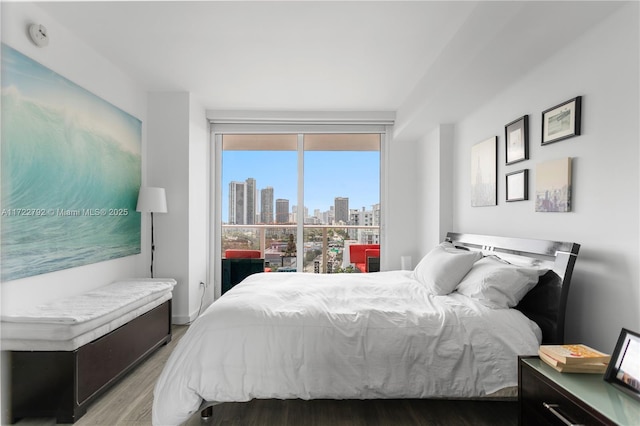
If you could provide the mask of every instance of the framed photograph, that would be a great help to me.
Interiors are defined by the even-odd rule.
[[[609,364],[604,376],[604,380],[612,384],[621,390],[640,400],[640,334],[624,328],[622,328]]]
[[[578,96],[542,112],[542,145],[543,145],[580,135],[581,125],[581,96]]]
[[[535,212],[571,212],[571,194],[572,190],[571,173],[571,157],[549,161],[536,165],[536,173]]]
[[[528,169],[524,169],[506,174],[506,200],[507,202],[528,200]]]
[[[505,162],[507,165],[529,159],[528,144],[528,115],[525,115],[510,123],[505,126],[505,150]]]
[[[473,145],[471,151],[471,205],[474,207],[487,206],[493,206],[497,205],[497,135],[488,139]]]

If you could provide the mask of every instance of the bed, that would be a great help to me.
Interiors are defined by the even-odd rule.
[[[167,361],[154,390],[153,421],[155,425],[181,424],[198,411],[218,403],[247,401],[257,399],[483,398],[517,386],[517,355],[536,354],[539,344],[564,342],[564,315],[571,276],[580,245],[574,243],[449,233],[445,241],[429,252],[412,271],[389,271],[366,274],[289,274],[263,273],[251,275],[215,302],[192,324]]]

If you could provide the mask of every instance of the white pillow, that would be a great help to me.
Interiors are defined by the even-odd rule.
[[[538,282],[540,276],[548,271],[545,269],[531,268],[512,265],[501,260],[495,256],[490,256],[482,259],[475,263],[470,271],[462,280],[457,287],[458,293],[477,300],[484,305],[491,308],[510,308],[516,306],[519,302]]]
[[[445,295],[451,293],[471,268],[475,262],[479,260],[482,256],[481,252],[464,250],[455,248],[452,243],[444,242],[432,249],[418,264],[413,272],[413,278],[426,286],[431,293],[438,295]]]

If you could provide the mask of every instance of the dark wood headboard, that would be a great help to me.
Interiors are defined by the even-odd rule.
[[[542,344],[560,344],[564,342],[565,313],[570,284],[573,270],[580,247],[577,243],[481,235],[456,233],[448,232],[446,239],[456,245],[465,247],[471,250],[478,250],[488,254],[492,253],[499,256],[503,253],[519,257],[535,259],[550,269],[547,273],[540,277],[538,284],[525,296],[515,308],[539,325],[542,331],[543,339]]]

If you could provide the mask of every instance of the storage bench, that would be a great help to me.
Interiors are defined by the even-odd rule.
[[[176,282],[172,279],[130,279],[116,282],[85,293],[36,307],[28,311],[2,316],[2,349],[8,351],[11,374],[11,422],[24,417],[55,417],[58,423],[73,423],[86,413],[87,406],[158,348],[171,340],[171,306],[172,290]]]

